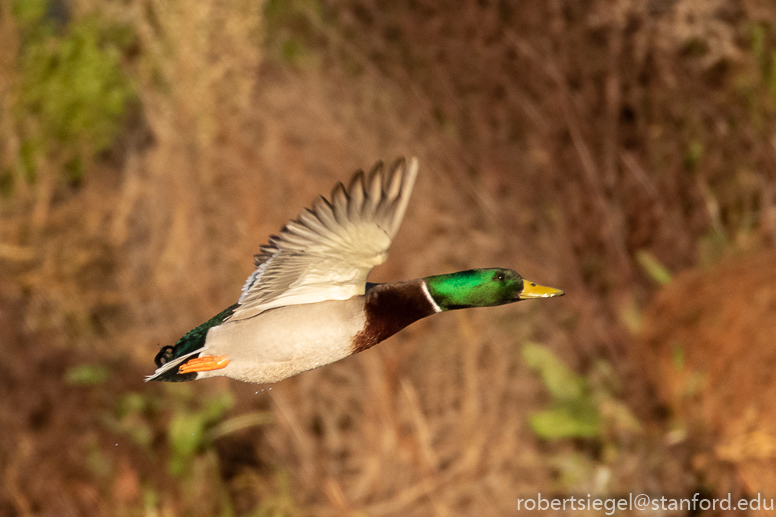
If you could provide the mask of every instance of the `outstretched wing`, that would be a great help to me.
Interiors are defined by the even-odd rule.
[[[248,278],[243,288],[238,307],[229,320],[247,319],[273,307],[311,303],[327,300],[343,300],[365,292],[366,279],[370,269],[386,261],[388,248],[401,223],[418,172],[418,161],[414,158],[407,163],[401,158],[386,170],[379,161],[367,175],[361,170],[353,176],[347,189],[340,182],[333,189],[330,202],[321,196],[314,203],[312,209],[306,209],[295,219],[286,224],[277,237],[273,235],[254,258],[257,269]]]

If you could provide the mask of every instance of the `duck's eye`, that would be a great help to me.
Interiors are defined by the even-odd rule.
[[[505,280],[505,276],[504,273],[498,273],[496,277],[496,280],[500,281],[504,281]]]

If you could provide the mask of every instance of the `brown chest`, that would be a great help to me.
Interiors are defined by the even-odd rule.
[[[366,293],[364,306],[366,317],[366,323],[364,329],[355,337],[353,353],[361,352],[381,342],[416,321],[436,312],[423,289],[422,280],[418,279],[399,283],[378,285],[372,288]]]

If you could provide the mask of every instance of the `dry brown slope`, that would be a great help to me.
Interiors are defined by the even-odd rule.
[[[679,276],[659,294],[646,311],[644,336],[646,364],[661,397],[687,426],[688,438],[696,447],[695,465],[722,491],[739,489],[750,495],[757,494],[776,496],[776,251],[765,251],[728,260],[707,270],[694,270]],[[738,478],[727,476],[729,464],[735,468]]]

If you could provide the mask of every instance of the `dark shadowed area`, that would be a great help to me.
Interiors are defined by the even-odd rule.
[[[0,397],[0,516],[422,516],[519,515],[518,499],[545,497],[617,497],[643,493],[674,498],[776,498],[776,4],[767,0],[576,0],[371,2],[364,0],[0,0]],[[385,263],[369,276],[372,282],[403,280],[479,267],[507,267],[540,284],[565,289],[566,297],[436,315],[353,357],[272,385],[253,385],[222,379],[172,384],[142,382],[154,369],[153,356],[163,347],[235,302],[260,245],[318,196],[378,159],[389,162],[399,155],[419,157],[421,170],[406,216]],[[766,515],[766,509],[692,511],[684,507],[623,515]],[[603,515],[590,508],[563,515]]]

